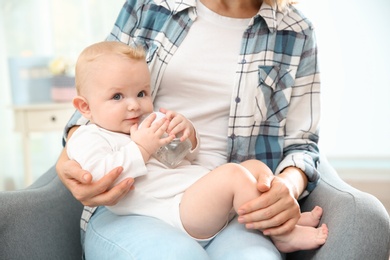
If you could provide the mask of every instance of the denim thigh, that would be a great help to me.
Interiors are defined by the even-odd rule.
[[[119,216],[112,213],[104,207],[99,207],[89,222],[85,236],[84,247],[85,255],[86,259],[138,259],[142,260],[155,259],[170,259],[174,260],[178,259],[195,260],[210,259],[237,260],[263,259],[276,260],[285,258],[276,248],[268,237],[264,236],[259,232],[246,230],[244,226],[238,223],[236,218],[231,221],[228,226],[211,241],[206,245],[205,249],[198,243],[180,230],[158,219],[151,217],[137,215]]]
[[[151,217],[136,215],[119,216],[112,213],[104,207],[99,207],[89,222],[85,236],[84,247],[85,259],[114,259],[118,260],[125,259],[140,259],[144,260],[153,259],[192,259],[196,260],[209,259],[204,249],[194,240],[180,230],[169,225],[158,219]]]

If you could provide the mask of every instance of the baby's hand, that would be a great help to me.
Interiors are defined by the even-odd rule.
[[[137,124],[133,125],[130,130],[130,134],[133,141],[137,144],[140,149],[144,159],[146,162],[154,152],[155,153],[160,147],[165,145],[171,142],[175,137],[174,135],[170,134],[163,137],[166,132],[169,125],[169,121],[165,117],[153,123],[157,114],[153,113],[144,120],[139,128]]]
[[[194,127],[190,121],[182,115],[173,111],[164,109],[165,108],[161,108],[160,111],[161,112],[165,114],[167,119],[169,120],[169,124],[166,130],[167,133],[171,135],[176,135],[174,136],[180,137],[180,141],[184,141],[185,140],[195,133]]]

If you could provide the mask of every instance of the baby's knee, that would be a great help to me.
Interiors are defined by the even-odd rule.
[[[259,160],[255,159],[251,159],[240,163],[242,166],[250,170],[251,169],[265,169],[269,167],[266,164]]]
[[[228,163],[227,166],[227,170],[226,172],[230,178],[236,182],[246,182],[251,183],[256,182],[256,179],[252,173],[249,169],[240,164],[234,163]]]
[[[259,160],[254,159],[250,159],[241,163],[241,165],[247,169],[249,171],[256,177],[260,175],[258,174],[264,174],[273,175],[273,173],[269,167],[266,164]]]

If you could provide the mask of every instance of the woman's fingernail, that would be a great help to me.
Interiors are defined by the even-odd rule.
[[[246,223],[246,228],[249,229],[253,229],[254,227],[253,223],[248,223],[247,225]]]
[[[84,174],[82,178],[83,178],[84,181],[88,182],[89,181],[88,174]]]

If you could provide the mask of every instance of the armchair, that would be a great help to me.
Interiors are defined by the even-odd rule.
[[[81,251],[79,225],[82,206],[63,185],[57,176],[53,166],[33,184],[24,190],[0,192],[0,259],[37,259],[41,260],[48,259],[64,260],[69,259],[81,259]],[[343,182],[325,158],[321,158],[320,168],[322,179],[317,188],[307,197],[300,202],[302,211],[309,211],[316,205],[320,205],[325,210],[321,221],[328,224],[330,234],[326,244],[317,250],[296,252],[287,255],[287,259],[379,259],[388,260],[390,247],[390,231],[389,216],[381,203],[373,196],[355,189]]]

